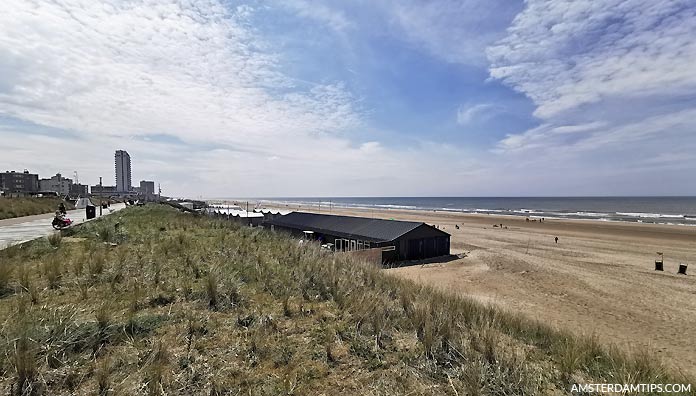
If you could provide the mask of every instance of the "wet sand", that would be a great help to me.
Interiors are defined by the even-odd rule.
[[[691,264],[689,271],[696,274],[696,227],[549,219],[544,222],[526,222],[523,217],[463,214],[448,212],[342,209],[332,208],[331,213],[337,214],[422,221],[437,225],[452,235],[451,242],[452,253],[466,253],[466,257],[448,262],[408,266],[386,270],[392,274],[435,286],[513,311],[521,312],[557,327],[569,329],[580,334],[595,334],[604,342],[611,342],[629,350],[650,349],[672,366],[696,375],[696,298],[696,276],[676,274],[679,262]],[[665,272],[653,271],[657,252],[664,252]],[[503,228],[492,226],[503,223]]]

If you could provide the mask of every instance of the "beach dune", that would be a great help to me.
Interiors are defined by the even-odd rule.
[[[603,342],[616,344],[630,351],[650,350],[663,358],[667,364],[685,372],[696,373],[696,282],[695,275],[677,275],[678,263],[692,263],[696,275],[696,227],[549,219],[543,222],[528,222],[523,218],[511,216],[478,215],[428,211],[343,209],[333,207],[331,213],[336,214],[423,221],[438,226],[451,234],[452,253],[464,253],[465,257],[451,261],[389,269],[392,274],[480,300],[511,311],[520,312],[556,327],[567,329],[579,334],[595,335]],[[665,272],[654,271],[655,252],[664,252]],[[303,208],[309,212],[317,209]]]

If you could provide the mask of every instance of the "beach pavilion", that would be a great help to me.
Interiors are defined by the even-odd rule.
[[[334,215],[299,212],[293,212],[268,221],[264,225],[271,226],[275,230],[287,231],[293,235],[300,236],[310,233],[323,244],[328,243],[333,244],[335,251],[353,251],[377,248],[393,252],[387,261],[417,260],[450,255],[450,234],[422,222],[417,222]]]

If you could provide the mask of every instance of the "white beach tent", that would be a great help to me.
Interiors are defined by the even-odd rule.
[[[75,203],[75,208],[78,209],[83,209],[87,207],[88,206],[94,206],[90,200],[88,199],[90,198],[79,198]]]

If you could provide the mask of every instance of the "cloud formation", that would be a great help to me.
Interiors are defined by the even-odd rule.
[[[407,1],[388,1],[383,4],[392,21],[400,30],[405,37],[428,52],[448,62],[470,65],[480,65],[486,63],[485,50],[486,46],[503,37],[504,29],[520,9],[520,5],[502,0],[481,1],[477,0],[451,0],[420,2],[422,1]]]
[[[0,114],[38,127],[44,125],[76,133],[79,139],[32,135],[28,128],[9,127],[2,133],[5,147],[24,147],[3,156],[2,165],[11,169],[26,163],[26,152],[40,153],[46,161],[35,160],[28,165],[47,173],[52,161],[70,169],[82,169],[92,181],[110,169],[113,149],[126,148],[133,154],[135,173],[162,177],[172,193],[192,193],[197,185],[212,194],[278,194],[279,190],[295,195],[304,188],[307,194],[332,194],[332,190],[343,185],[343,180],[392,171],[390,157],[397,158],[403,154],[385,151],[380,159],[373,157],[380,147],[376,141],[354,142],[347,136],[364,121],[356,102],[341,81],[316,84],[309,89],[295,86],[293,79],[284,75],[270,44],[254,34],[248,19],[256,10],[245,6],[230,9],[213,0],[195,2],[162,0],[97,2],[80,0],[69,3],[13,0],[4,3],[5,11],[0,16],[0,69],[7,72],[0,74]],[[58,154],[79,150],[94,153],[75,161]]]
[[[538,106],[535,114],[541,118],[548,118],[589,103],[597,102],[608,96],[620,96],[627,99],[638,96],[689,93],[696,85],[696,75],[689,70],[696,60],[696,41],[692,40],[696,32],[693,2],[678,0],[649,1],[645,0],[557,1],[534,0],[528,2],[525,10],[516,17],[505,38],[488,48],[491,77],[500,79],[532,98]]]
[[[334,8],[322,3],[305,0],[282,0],[277,3],[280,7],[285,7],[293,11],[297,16],[318,22],[334,30],[341,31],[354,27],[354,25],[348,18],[342,10]]]
[[[693,145],[694,111],[696,107],[691,94],[696,87],[696,74],[691,71],[696,59],[696,9],[691,2],[674,0],[652,1],[641,0],[561,1],[531,0],[507,30],[507,36],[487,49],[491,77],[501,81],[532,99],[537,106],[534,115],[542,121],[540,126],[526,131],[509,135],[498,144],[498,152],[529,150],[582,151],[605,150],[608,146],[641,155],[649,147],[660,151],[677,141],[687,145]],[[593,160],[586,156],[588,163]]]
[[[246,6],[231,11],[214,1],[204,1],[195,3],[164,1],[107,3],[78,0],[69,6],[43,2],[12,1],[6,4],[1,22],[5,33],[0,40],[3,66],[15,72],[1,76],[0,102],[8,115],[41,124],[93,133],[130,136],[153,133],[172,134],[186,141],[203,138],[228,143],[238,143],[243,136],[270,138],[278,134],[277,125],[283,125],[283,136],[334,132],[357,124],[359,119],[350,97],[340,84],[317,86],[308,91],[295,89],[291,80],[278,71],[277,61],[272,54],[263,50],[265,44],[246,27]]]
[[[457,114],[457,123],[460,125],[466,125],[477,119],[484,117],[490,116],[490,113],[498,109],[498,106],[492,104],[486,103],[479,104],[468,106],[462,106],[458,109]]]
[[[94,184],[99,176],[111,177],[113,149],[127,149],[134,157],[134,177],[161,180],[166,192],[182,195],[522,195],[611,193],[621,177],[623,192],[664,179],[664,171],[677,181],[696,171],[696,112],[696,75],[691,70],[696,58],[696,8],[689,1],[667,0],[493,1],[467,0],[355,2],[295,0],[239,5],[220,0],[73,0],[66,2],[35,0],[5,0],[0,18],[0,135],[3,147],[0,168],[37,170],[44,175],[78,169],[84,181]],[[461,135],[465,125],[487,133]],[[674,182],[670,191],[680,192],[682,184]]]

